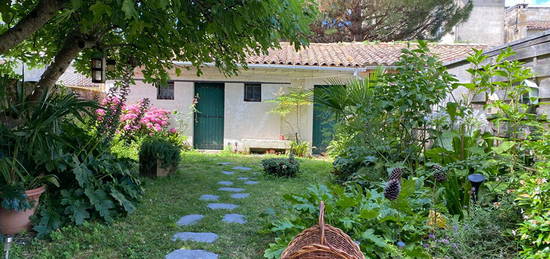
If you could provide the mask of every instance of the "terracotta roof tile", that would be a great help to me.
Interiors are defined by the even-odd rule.
[[[96,87],[100,86],[100,84],[94,83],[92,83],[91,78],[81,74],[76,71],[72,65],[67,68],[67,70],[61,76],[58,80],[58,83],[67,86],[77,86]]]
[[[312,43],[307,47],[295,52],[293,46],[286,42],[281,42],[281,49],[271,49],[267,55],[252,55],[247,58],[248,63],[253,64],[301,65],[306,66],[349,67],[358,67],[386,65],[392,65],[398,60],[402,49],[410,47],[415,48],[417,44],[404,42],[386,43]],[[430,44],[429,48],[443,63],[466,57],[471,52],[473,48],[480,49],[484,49],[488,46],[483,45],[461,44]]]
[[[546,30],[550,29],[550,21],[528,21],[530,22],[525,22],[525,26],[526,25],[528,30]]]

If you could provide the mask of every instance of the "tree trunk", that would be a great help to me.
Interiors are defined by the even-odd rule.
[[[85,40],[83,35],[77,30],[71,34],[66,38],[62,47],[57,53],[52,64],[50,64],[42,75],[38,83],[36,88],[31,96],[31,100],[38,100],[42,94],[48,91],[48,89],[55,85],[60,76],[63,74],[71,63],[83,49],[91,47],[96,43],[93,41]]]
[[[352,7],[351,12],[349,18],[350,23],[351,21],[351,26],[349,27],[351,35],[352,40],[355,41],[364,41],[363,24],[362,8],[361,1],[356,1]]]
[[[0,55],[6,52],[29,37],[38,30],[54,16],[63,5],[64,0],[41,0],[31,12],[16,24],[16,25],[0,35]]]

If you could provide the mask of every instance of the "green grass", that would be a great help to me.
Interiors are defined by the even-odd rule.
[[[161,179],[145,179],[145,196],[135,212],[127,217],[118,219],[112,224],[104,224],[96,222],[87,223],[81,226],[66,227],[52,234],[52,240],[35,240],[26,244],[16,244],[12,250],[12,258],[162,258],[171,251],[181,248],[192,249],[203,249],[219,254],[221,258],[262,258],[264,250],[274,237],[264,231],[267,221],[261,214],[271,208],[277,211],[283,207],[283,194],[297,192],[314,183],[323,183],[329,181],[330,162],[320,160],[301,160],[302,173],[295,179],[283,179],[262,175],[260,161],[266,157],[260,156],[248,156],[224,154],[204,154],[191,152],[185,154],[178,172],[174,175]],[[172,234],[183,231],[206,232],[213,232],[219,235],[219,239],[212,244],[177,241],[171,241]],[[222,210],[211,210],[206,207],[208,202],[198,200],[202,194],[211,194],[220,195],[220,202],[237,204],[241,207],[229,212]],[[216,191],[221,186],[216,183],[223,180],[234,181],[234,187],[244,187],[251,197],[243,199],[230,199],[230,193]],[[189,214],[202,214],[206,216],[196,225],[181,227],[175,224],[180,217]],[[221,221],[225,213],[236,213],[245,215],[248,222],[243,225],[225,223]],[[225,175],[220,172],[237,165],[253,167],[251,172],[238,172],[233,175]],[[261,182],[255,185],[246,185],[236,178],[242,176],[250,177]],[[233,165],[221,166],[216,163],[230,161]],[[260,172],[257,176],[253,176],[252,172]]]

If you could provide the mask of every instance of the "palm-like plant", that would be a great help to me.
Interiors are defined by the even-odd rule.
[[[12,84],[4,78],[0,82],[0,137],[2,141],[0,148],[0,185],[18,186],[25,189],[35,188],[47,182],[58,184],[57,178],[53,175],[47,175],[48,172],[54,171],[56,157],[62,154],[63,145],[67,145],[63,137],[63,124],[70,120],[74,120],[84,122],[86,113],[91,115],[91,108],[95,107],[95,102],[82,100],[75,95],[66,91],[62,88],[55,88],[45,93],[37,100],[30,100],[23,83]],[[11,90],[7,86],[12,86]]]

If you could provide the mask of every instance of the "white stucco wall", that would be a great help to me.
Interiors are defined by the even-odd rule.
[[[193,119],[191,106],[194,95],[194,82],[223,82],[225,87],[224,114],[224,145],[235,148],[235,143],[239,151],[247,151],[249,147],[247,143],[255,143],[249,145],[262,145],[276,147],[281,147],[280,138],[282,134],[287,138],[294,136],[295,130],[299,128],[302,139],[311,143],[312,139],[313,119],[313,105],[302,108],[300,114],[299,127],[296,127],[296,115],[293,113],[283,119],[277,114],[270,112],[276,105],[267,101],[275,99],[278,94],[288,92],[290,87],[301,87],[307,89],[313,89],[314,85],[324,85],[329,84],[327,80],[336,78],[345,79],[353,78],[353,71],[337,71],[260,68],[253,68],[241,71],[238,76],[227,78],[215,68],[205,67],[201,76],[197,76],[195,70],[183,70],[181,75],[177,75],[172,71],[170,75],[171,80],[175,80],[174,91],[174,100],[157,100],[157,89],[151,84],[143,83],[141,74],[138,70],[135,75],[136,83],[131,89],[128,99],[128,103],[134,103],[145,97],[149,98],[153,106],[185,114],[186,134],[191,145],[193,138]],[[245,82],[261,83],[262,91],[262,102],[244,102],[244,86]]]

